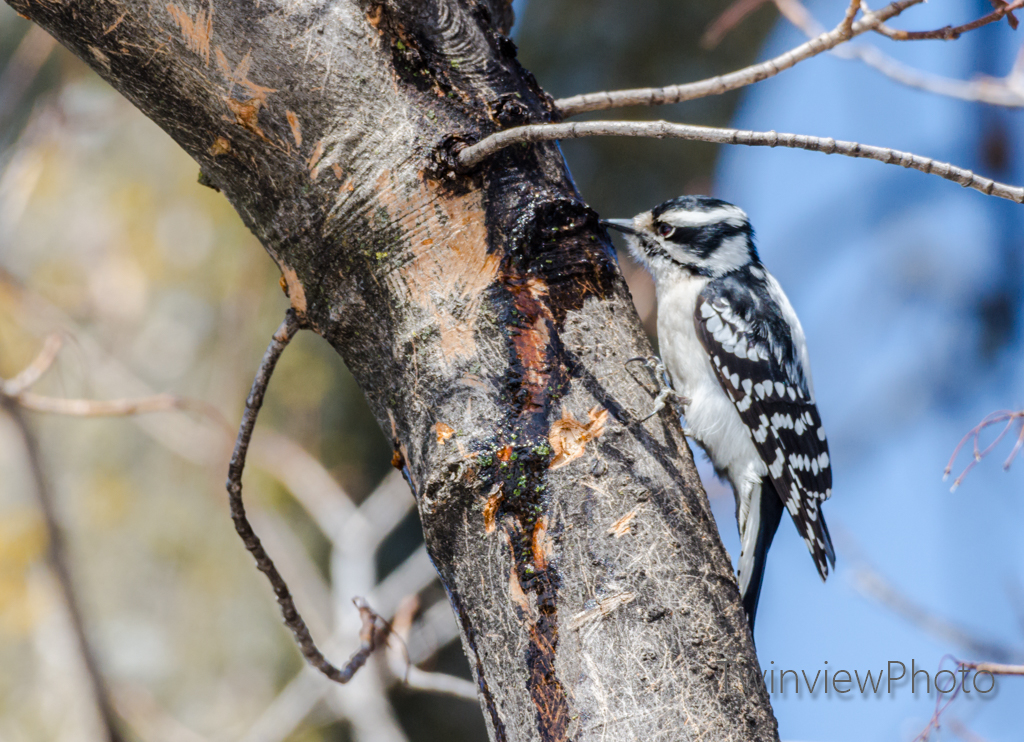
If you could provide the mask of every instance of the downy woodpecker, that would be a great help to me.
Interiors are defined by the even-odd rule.
[[[826,436],[815,404],[807,348],[801,324],[778,282],[760,263],[747,214],[734,205],[707,196],[686,196],[668,201],[629,220],[603,220],[603,224],[624,233],[630,253],[652,274],[657,289],[659,349],[675,393],[681,397],[688,434],[706,451],[718,474],[730,482],[735,494],[741,549],[737,573],[741,596],[752,630],[767,556],[785,506],[808,547],[823,581],[836,560],[820,504],[830,496],[832,478]]]

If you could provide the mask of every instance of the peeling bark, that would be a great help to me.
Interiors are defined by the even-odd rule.
[[[46,28],[164,129],[199,163],[205,180],[226,195],[281,269],[283,285],[297,313],[336,348],[362,387],[417,498],[428,547],[457,615],[492,740],[683,739],[776,740],[775,725],[730,566],[679,426],[668,415],[640,424],[652,397],[624,366],[625,359],[650,353],[606,235],[576,189],[554,144],[507,148],[466,176],[451,167],[457,146],[509,125],[553,120],[553,103],[515,58],[509,0],[176,0],[7,0],[16,10]]]

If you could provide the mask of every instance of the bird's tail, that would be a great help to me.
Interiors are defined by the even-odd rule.
[[[738,576],[742,602],[750,623],[752,633],[768,552],[780,522],[785,506],[769,480],[762,480],[761,487],[753,495],[741,538],[741,552],[739,561]]]

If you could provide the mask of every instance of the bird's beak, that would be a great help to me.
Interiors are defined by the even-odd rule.
[[[601,220],[600,223],[607,228],[611,228],[626,234],[637,234],[637,230],[633,227],[634,221],[631,219],[610,219],[608,220]]]

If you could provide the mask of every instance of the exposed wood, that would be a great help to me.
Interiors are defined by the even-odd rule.
[[[606,235],[573,185],[556,146],[545,142],[505,149],[466,175],[455,168],[455,148],[500,128],[553,120],[553,103],[515,59],[508,0],[360,0],[160,0],[8,0],[20,13],[40,23],[170,134],[201,166],[205,181],[222,190],[280,267],[294,311],[337,349],[361,385],[416,496],[430,553],[452,600],[493,740],[671,739],[774,740],[778,736],[729,564],[679,426],[667,415],[638,424],[652,402],[648,389],[623,366],[626,359],[650,353]]]

